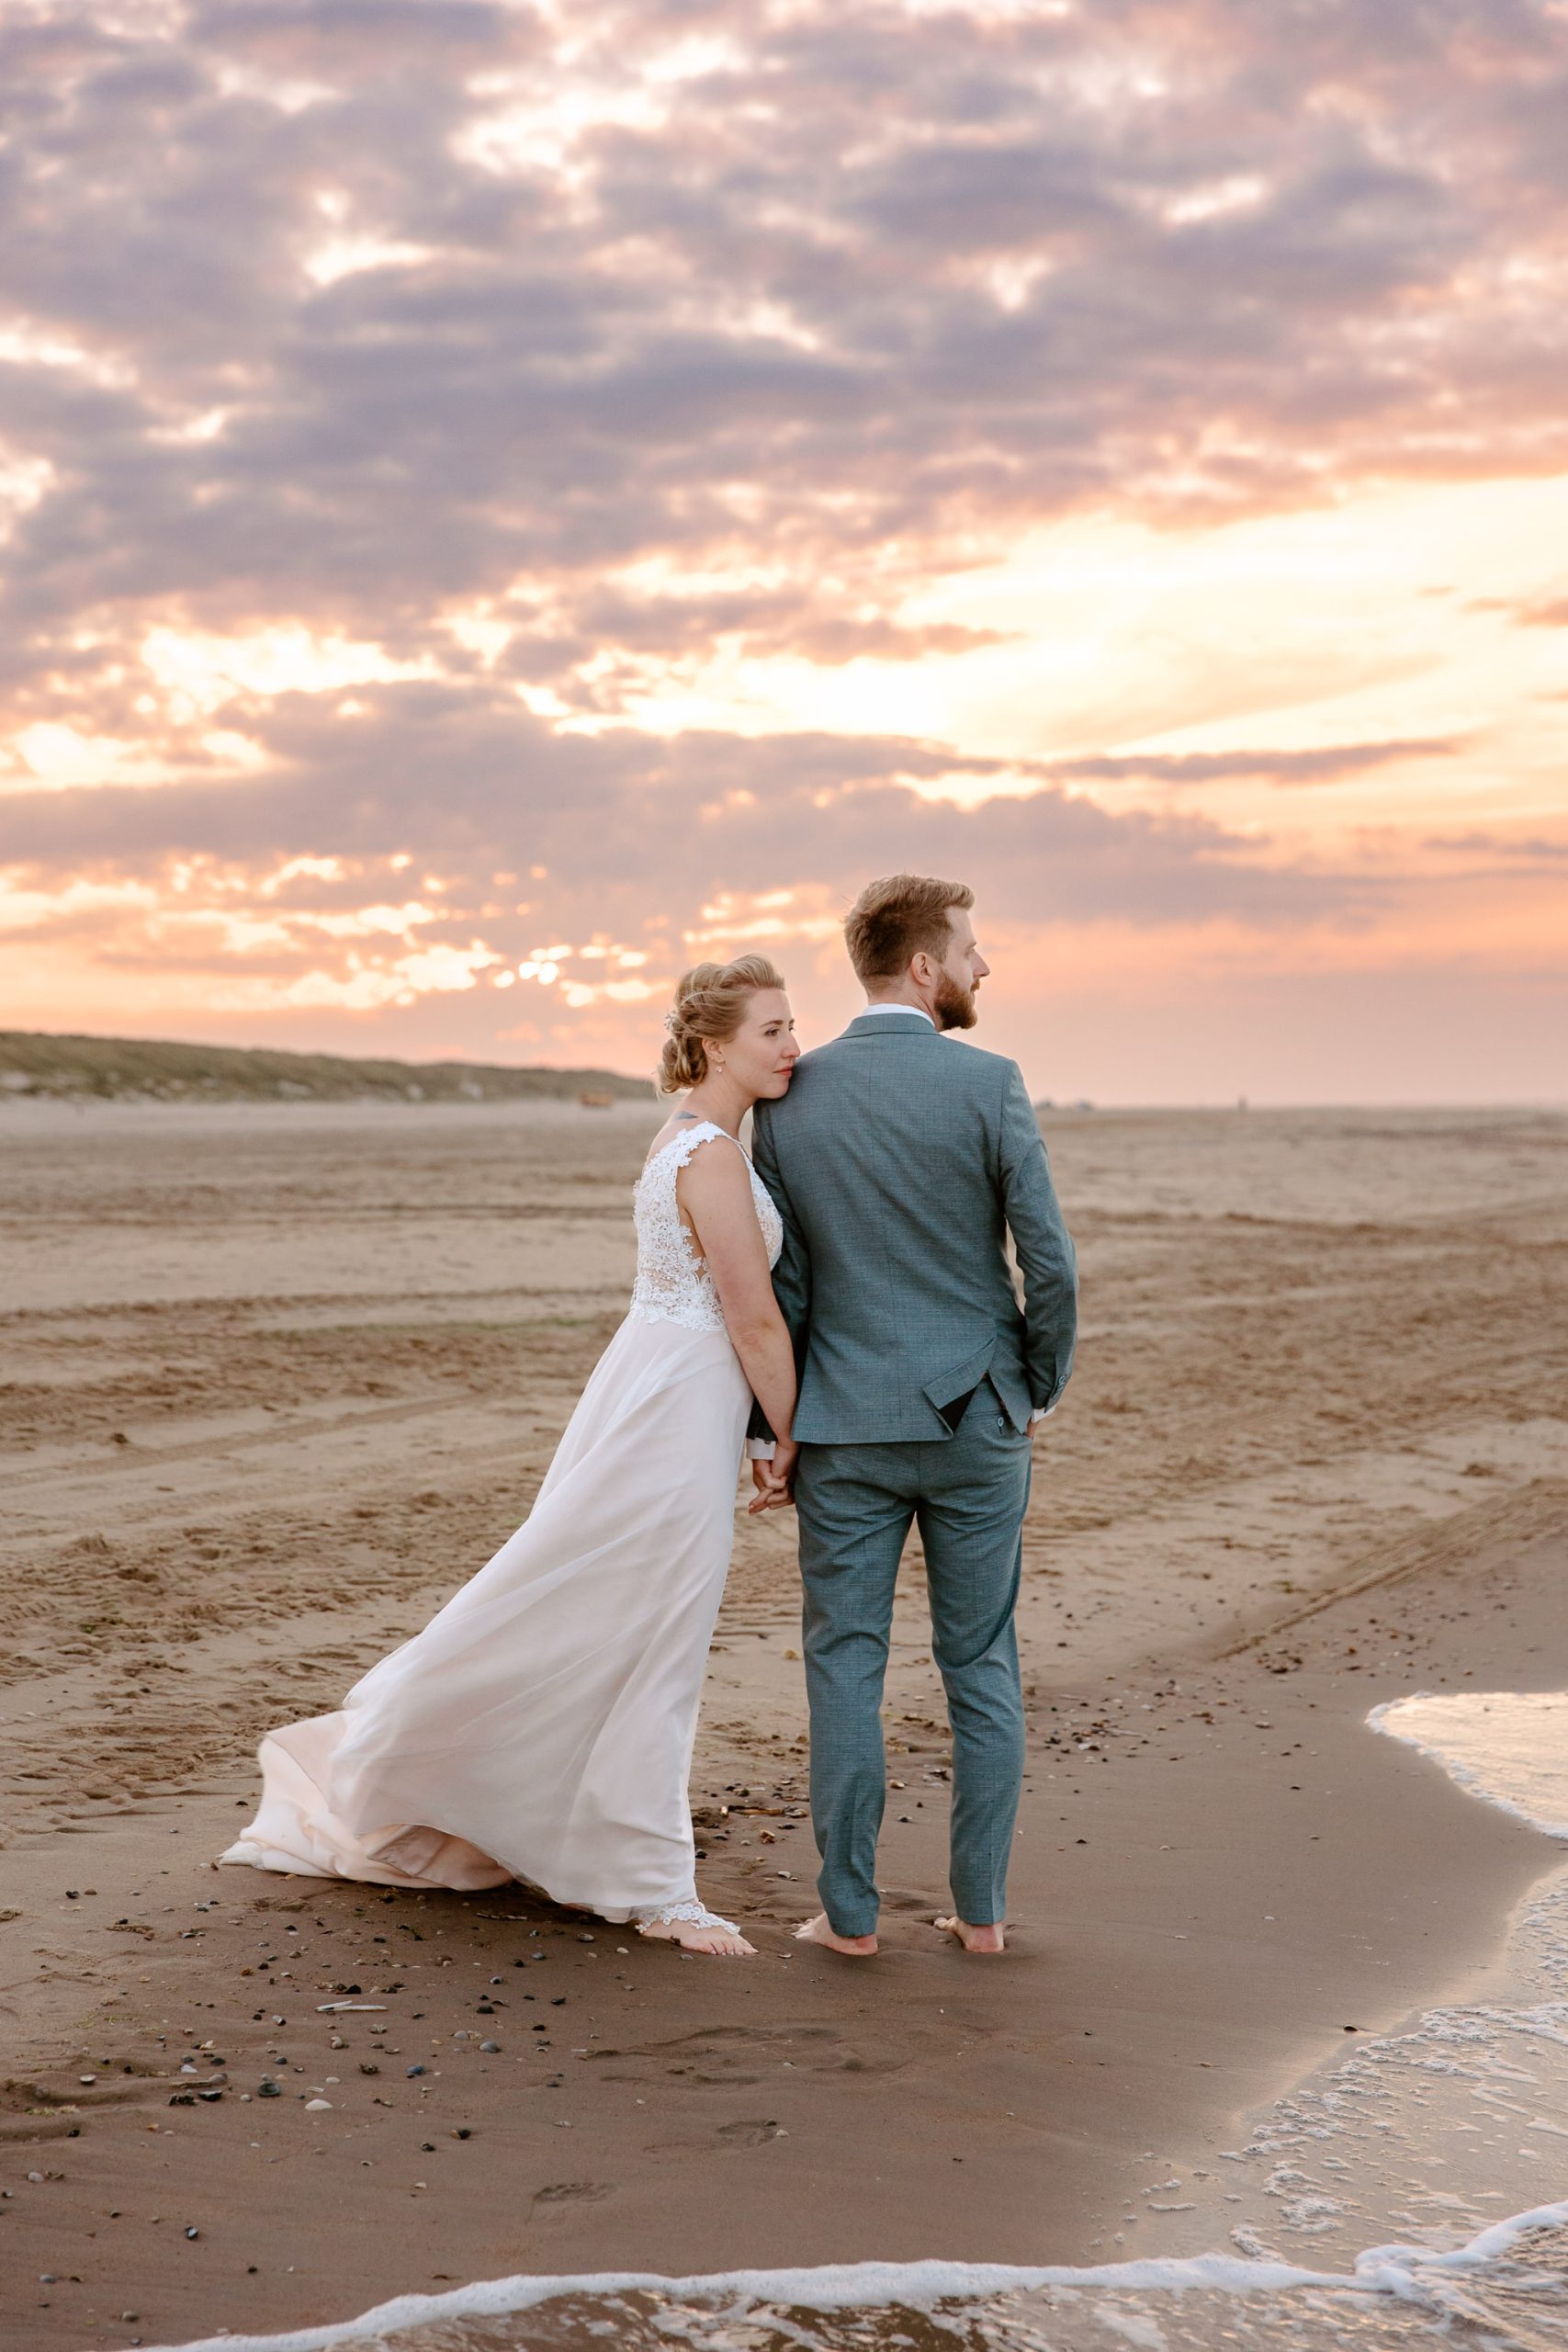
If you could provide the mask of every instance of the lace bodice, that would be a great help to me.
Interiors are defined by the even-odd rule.
[[[629,1312],[634,1319],[649,1322],[671,1322],[694,1330],[724,1330],[724,1318],[710,1272],[682,1221],[676,1196],[677,1176],[698,1146],[717,1136],[735,1142],[716,1123],[700,1122],[665,1145],[650,1159],[634,1190],[634,1216],[637,1243],[637,1272]],[[744,1151],[759,1223],[771,1265],[777,1262],[784,1231],[778,1212]]]

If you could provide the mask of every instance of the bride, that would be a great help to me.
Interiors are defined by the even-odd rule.
[[[779,1216],[738,1139],[753,1102],[785,1094],[798,1050],[780,974],[759,954],[691,970],[678,985],[658,1081],[662,1095],[685,1097],[656,1137],[633,1195],[638,1260],[629,1312],[587,1383],[526,1521],[423,1630],[372,1668],[349,1692],[340,1712],[271,1732],[259,1747],[265,1786],[254,1820],[221,1860],[276,1871],[466,1892],[521,1879],[554,1899],[705,1954],[750,1957],[754,1947],[697,1900],[687,1784],[706,1657],[730,1559],[738,1474],[753,1393],[775,1431],[789,1431],[796,1396],[793,1351],[769,1279],[782,1239]],[[752,1510],[784,1497],[795,1449],[785,1437]]]

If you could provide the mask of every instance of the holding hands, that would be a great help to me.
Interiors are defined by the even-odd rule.
[[[751,1465],[755,1494],[748,1508],[749,1515],[755,1516],[768,1510],[793,1507],[795,1475],[800,1448],[793,1440],[777,1440],[773,1459],[753,1459]]]

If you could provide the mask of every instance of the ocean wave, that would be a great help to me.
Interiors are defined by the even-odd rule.
[[[1413,1747],[1439,1764],[1467,1792],[1554,1838],[1568,1840],[1568,1691],[1435,1693],[1420,1691],[1378,1705],[1367,1717],[1371,1728]]]
[[[1127,2297],[1281,2298],[1308,2293],[1363,2305],[1374,2299],[1405,2306],[1423,2319],[1479,2321],[1494,2345],[1530,2340],[1498,2331],[1498,2315],[1452,2290],[1491,2285],[1509,2298],[1533,2299],[1559,2343],[1568,2343],[1568,2281],[1559,2233],[1568,2233],[1568,2199],[1540,2206],[1488,2226],[1461,2247],[1444,2250],[1395,2243],[1369,2248],[1346,2273],[1215,2253],[1084,2267],[973,2264],[937,2260],[738,2271],[677,2278],[644,2272],[513,2277],[472,2284],[440,2295],[403,2294],[352,2320],[261,2336],[227,2332],[158,2352],[330,2352],[330,2347],[404,2347],[468,2343],[533,2345],[538,2335],[485,2329],[482,2336],[452,2332],[452,2324],[519,2320],[553,2305],[575,2307],[576,2335],[634,2342],[626,2297],[647,2299],[648,2343],[715,2340],[712,2329],[682,2327],[682,2314],[706,2311],[736,2341],[762,2346],[759,2322],[807,2352],[835,2341],[829,2333],[800,2325],[802,2318],[878,2312],[940,2317],[943,2334],[984,2345],[1022,2341],[998,2303],[1059,2290],[1104,2299],[1111,2335],[1132,2341],[1118,2306]],[[1292,2346],[1313,2342],[1296,2324],[1291,2331]]]

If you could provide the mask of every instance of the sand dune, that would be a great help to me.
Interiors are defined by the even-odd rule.
[[[152,1040],[0,1030],[0,1097],[72,1100],[324,1101],[454,1102],[573,1100],[589,1091],[596,1107],[622,1100],[647,1099],[647,1083],[605,1071],[472,1064],[450,1060],[421,1065],[389,1057],[358,1057]]]

